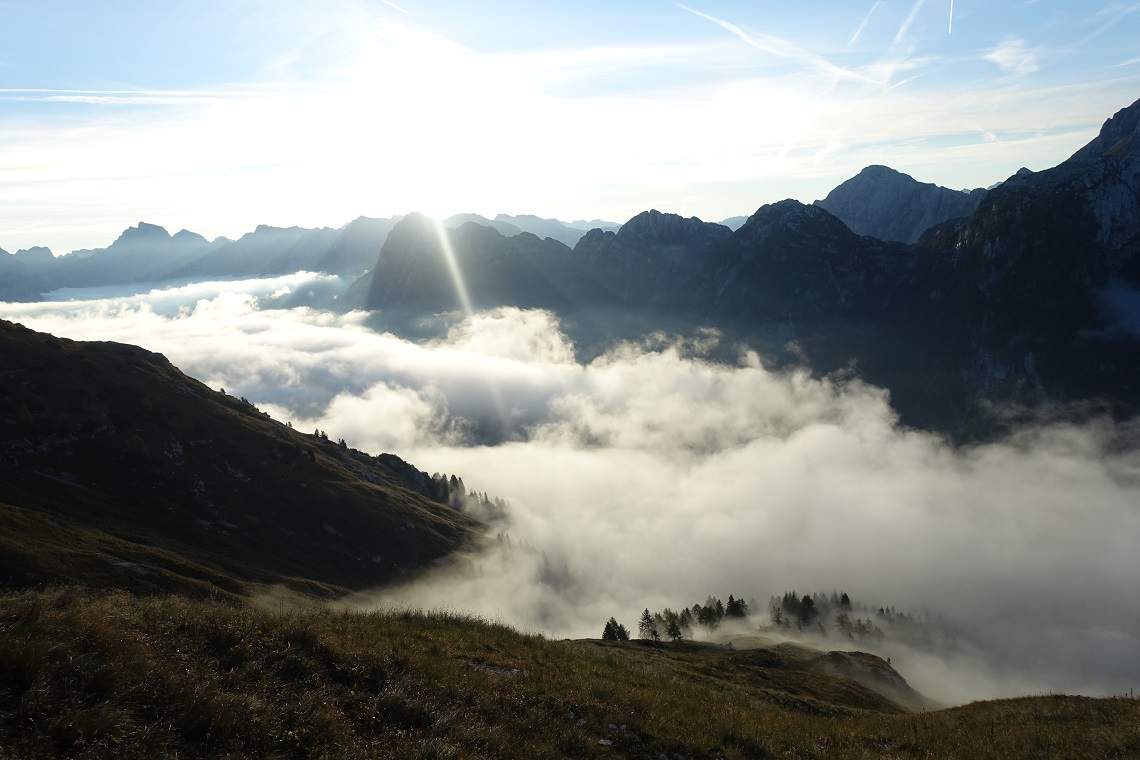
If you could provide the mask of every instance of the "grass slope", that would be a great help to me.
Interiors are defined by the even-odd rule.
[[[0,757],[546,758],[567,757],[690,758],[1123,758],[1140,756],[1140,702],[1052,696],[974,704],[950,710],[913,714],[847,679],[800,670],[795,661],[774,650],[734,650],[708,645],[553,641],[448,613],[274,612],[218,601],[65,589],[0,595]]]
[[[474,520],[417,492],[412,469],[398,460],[374,458],[277,423],[246,402],[211,389],[184,374],[159,355],[126,344],[69,342],[0,320],[0,586],[17,587],[49,582],[89,582],[94,585],[208,594],[219,591],[242,595],[277,583],[307,594],[334,595],[387,581],[424,566],[475,541],[481,526]]]

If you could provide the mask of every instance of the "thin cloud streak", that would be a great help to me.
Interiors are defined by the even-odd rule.
[[[1086,38],[1086,42],[1093,37],[1101,35],[1110,30],[1130,15],[1140,10],[1140,3],[1133,3],[1129,4],[1118,2],[1112,2],[1084,21],[1085,26],[1096,26],[1095,30]]]
[[[925,4],[926,0],[916,0],[908,15],[899,29],[894,39],[894,44],[898,45],[904,40],[911,27],[916,19],[919,12]]]
[[[847,44],[849,46],[853,45],[859,39],[876,10],[881,6],[884,0],[875,0],[875,1],[857,28]]]
[[[760,33],[748,33],[739,27],[727,21],[691,8],[687,6],[678,4],[679,8],[715,24],[735,35],[747,44],[782,59],[789,60],[808,70],[845,80],[878,85],[882,83],[857,72],[835,65],[822,56],[811,53],[781,39]]]

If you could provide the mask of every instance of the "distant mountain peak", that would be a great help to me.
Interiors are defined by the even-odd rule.
[[[814,203],[833,214],[859,235],[867,235],[888,241],[915,243],[924,231],[939,223],[973,213],[984,194],[985,190],[960,191],[918,181],[908,175],[886,166],[872,164],[832,190],[826,198]]]
[[[643,240],[670,239],[680,236],[689,236],[706,232],[724,226],[714,223],[706,222],[694,216],[687,218],[677,214],[663,213],[653,208],[636,215],[623,225],[617,234],[619,240],[639,239]],[[722,233],[716,236],[725,239],[731,231],[725,226]]]
[[[137,226],[127,228],[112,245],[117,245],[127,243],[152,243],[159,240],[165,241],[169,239],[170,235],[166,229],[160,226],[140,221]]]
[[[184,229],[183,229],[173,235],[171,239],[183,243],[191,243],[208,244],[207,238],[197,233]]]

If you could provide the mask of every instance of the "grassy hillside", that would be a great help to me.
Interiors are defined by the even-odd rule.
[[[284,585],[306,594],[335,595],[400,577],[474,542],[482,528],[474,519],[424,496],[423,475],[394,457],[375,458],[273,421],[250,404],[214,390],[183,374],[163,357],[130,345],[68,341],[0,321],[0,586],[19,587],[48,582],[82,582],[140,590],[248,594],[266,585]]]
[[[1049,696],[969,705],[957,709],[914,714],[847,679],[807,670],[780,649],[734,650],[709,645],[554,641],[446,613],[271,612],[220,601],[65,590],[0,595],[0,756],[24,757],[539,758],[571,757],[688,758],[1123,758],[1140,756],[1140,701]]]

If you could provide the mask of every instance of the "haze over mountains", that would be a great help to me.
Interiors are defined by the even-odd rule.
[[[992,191],[964,193],[921,184],[882,167],[871,167],[811,207],[790,200],[762,207],[738,230],[650,210],[632,219],[616,233],[592,231],[572,250],[532,237],[505,238],[467,226],[455,232],[449,253],[423,217],[403,220],[384,244],[377,268],[350,291],[349,304],[408,321],[441,313],[504,306],[553,309],[580,347],[595,346],[661,329],[712,327],[758,348],[776,363],[805,361],[819,375],[853,366],[860,377],[888,390],[905,423],[965,436],[986,435],[1005,415],[1054,403],[1097,402],[1124,416],[1134,415],[1140,403],[1133,311],[1138,284],[1137,173],[1140,169],[1140,142],[1135,137],[1140,106],[1134,105],[1111,118],[1097,140],[1054,169],[1035,174],[1020,172]],[[451,256],[466,283],[465,304],[453,282]],[[882,238],[856,234],[851,228],[879,230]],[[926,230],[915,246],[905,243]]]
[[[1053,170],[1018,173],[992,190],[956,191],[925,184],[885,167],[869,167],[811,207],[790,200],[762,207],[737,229],[653,210],[639,214],[616,230],[528,217],[458,215],[447,220],[449,252],[435,223],[417,214],[386,219],[358,219],[339,230],[261,227],[236,241],[206,239],[184,230],[174,235],[147,223],[128,229],[110,247],[54,258],[41,248],[0,255],[0,298],[34,300],[48,289],[230,277],[265,277],[305,270],[336,275],[352,286],[328,279],[279,305],[371,310],[376,325],[410,336],[442,335],[457,314],[503,306],[552,310],[583,355],[595,355],[612,342],[662,330],[679,333],[709,327],[755,347],[776,364],[805,363],[818,375],[851,368],[862,378],[888,390],[905,423],[962,437],[985,436],[1041,406],[1089,401],[1129,417],[1140,407],[1135,343],[1140,266],[1136,254],[1137,105],[1111,118],[1098,139]]]

